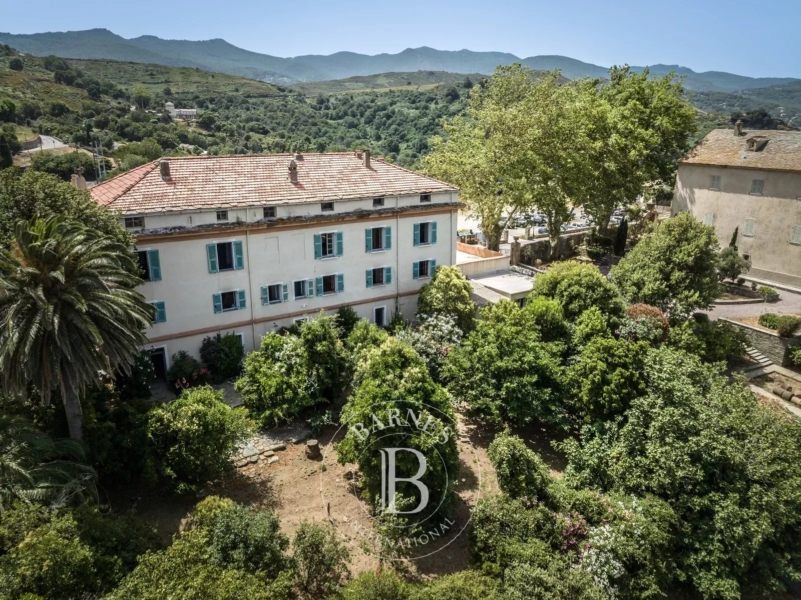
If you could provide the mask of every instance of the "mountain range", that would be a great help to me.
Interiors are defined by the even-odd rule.
[[[106,29],[91,29],[82,31],[23,34],[0,33],[0,43],[7,44],[22,52],[38,56],[55,55],[67,58],[90,59],[110,59],[122,61],[191,67],[282,84],[332,80],[390,72],[443,71],[464,74],[491,74],[498,65],[520,63],[535,70],[560,70],[563,76],[570,79],[606,76],[609,68],[558,55],[546,55],[523,58],[503,52],[444,51],[426,47],[410,48],[396,54],[367,55],[350,52],[339,52],[329,55],[309,55],[286,58],[271,56],[241,49],[221,39],[200,41],[168,40],[149,35],[126,39]],[[647,67],[655,75],[663,75],[672,71],[686,78],[684,84],[688,90],[729,92],[781,85],[799,80],[794,78],[756,78],[715,71],[697,72],[683,66],[658,64]],[[645,67],[632,67],[639,71]]]

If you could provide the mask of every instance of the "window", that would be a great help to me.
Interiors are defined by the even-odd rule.
[[[314,238],[315,252],[315,259],[319,259],[330,258],[343,255],[343,236],[342,232],[329,232],[331,233],[315,234]]]
[[[413,263],[413,279],[425,278],[430,277],[436,267],[436,260],[431,259]]]
[[[745,253],[741,255],[744,260],[746,260],[750,261],[752,255]]]
[[[165,302],[161,301],[155,301],[151,303],[155,309],[153,321],[152,320],[153,324],[166,322],[166,311]]]
[[[216,213],[216,220],[219,221],[227,221],[228,219],[228,211],[226,210],[217,210]]]
[[[213,302],[214,312],[217,313],[243,309],[246,308],[246,294],[245,290],[236,290],[213,294]]]
[[[391,227],[378,227],[374,228],[369,228],[365,230],[365,247],[367,252],[372,252],[376,251],[387,250],[391,248]]]
[[[721,177],[718,175],[712,175],[711,178],[709,189],[714,190],[719,190],[721,189],[720,184],[721,186]]]
[[[747,219],[745,223],[745,229],[743,235],[749,237],[755,237],[755,220],[751,219]]]
[[[383,307],[374,307],[374,323],[378,326],[386,326],[386,308],[382,306]]]
[[[264,207],[263,212],[263,218],[265,219],[269,219],[276,218],[276,207]]]
[[[144,281],[161,281],[161,274],[159,254],[159,250],[144,250],[138,252],[138,263],[142,273],[142,277]]]
[[[422,203],[426,203],[431,201],[431,195],[429,194],[421,194],[420,197],[420,202]]]
[[[298,299],[310,297],[314,297],[314,280],[298,280],[294,282],[294,298]]]
[[[316,278],[317,295],[320,296],[336,293],[340,293],[344,291],[344,274],[334,274]]]
[[[263,305],[270,304],[274,304],[288,301],[288,286],[285,284],[280,283],[261,287],[261,297]]]
[[[418,223],[414,224],[414,246],[433,244],[437,242],[437,222],[425,222],[423,223]]]
[[[704,225],[711,226],[714,224],[714,214],[712,213],[706,213],[706,214],[703,221]]]
[[[370,288],[374,286],[387,285],[392,282],[391,267],[377,267],[379,268],[368,269],[366,272],[366,287]]]
[[[321,211],[324,212],[329,212],[334,211],[334,203],[332,202],[325,202],[321,203]]]
[[[752,179],[750,194],[755,195],[762,195],[763,189],[764,181],[760,179]]]
[[[243,246],[241,241],[236,241],[232,242],[223,242],[207,244],[207,254],[208,268],[210,273],[216,273],[220,271],[235,270],[240,270],[244,268]]]
[[[790,244],[801,245],[801,225],[791,227]]]
[[[126,229],[136,229],[144,227],[144,217],[138,216],[140,217],[124,217],[124,225]]]
[[[383,207],[384,205],[384,198],[374,198],[373,201],[373,207]]]

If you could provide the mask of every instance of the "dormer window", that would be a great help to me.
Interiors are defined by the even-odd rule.
[[[324,212],[333,212],[334,210],[334,203],[332,202],[325,202],[321,203],[321,211]]]
[[[752,136],[746,140],[746,147],[747,151],[756,152],[762,151],[765,147],[769,141],[767,137],[763,136]]]

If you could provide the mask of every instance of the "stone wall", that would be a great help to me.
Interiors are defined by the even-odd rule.
[[[801,344],[801,335],[798,334],[791,338],[784,338],[773,332],[768,331],[735,321],[727,319],[720,319],[741,330],[746,336],[750,345],[763,354],[773,362],[781,366],[786,366],[790,364],[788,349],[793,346]]]
[[[551,246],[549,238],[545,237],[531,241],[521,241],[522,246],[521,251],[521,263],[528,265],[535,266],[537,260],[544,262],[551,262]],[[563,234],[560,238],[558,243],[557,254],[557,259],[566,259],[577,255],[579,246],[583,243],[584,239],[587,235],[589,231],[582,231],[580,232]]]

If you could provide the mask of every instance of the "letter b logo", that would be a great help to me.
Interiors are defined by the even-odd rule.
[[[425,456],[417,450],[408,448],[386,448],[380,450],[382,466],[381,473],[381,508],[391,514],[413,514],[421,512],[428,505],[429,491],[426,485],[419,480],[426,473],[427,465]],[[407,482],[416,486],[420,492],[420,501],[413,511],[398,511],[395,506],[396,486],[397,482]],[[419,467],[417,473],[409,478],[398,478],[396,472],[396,456],[398,452],[409,452],[417,458]]]

